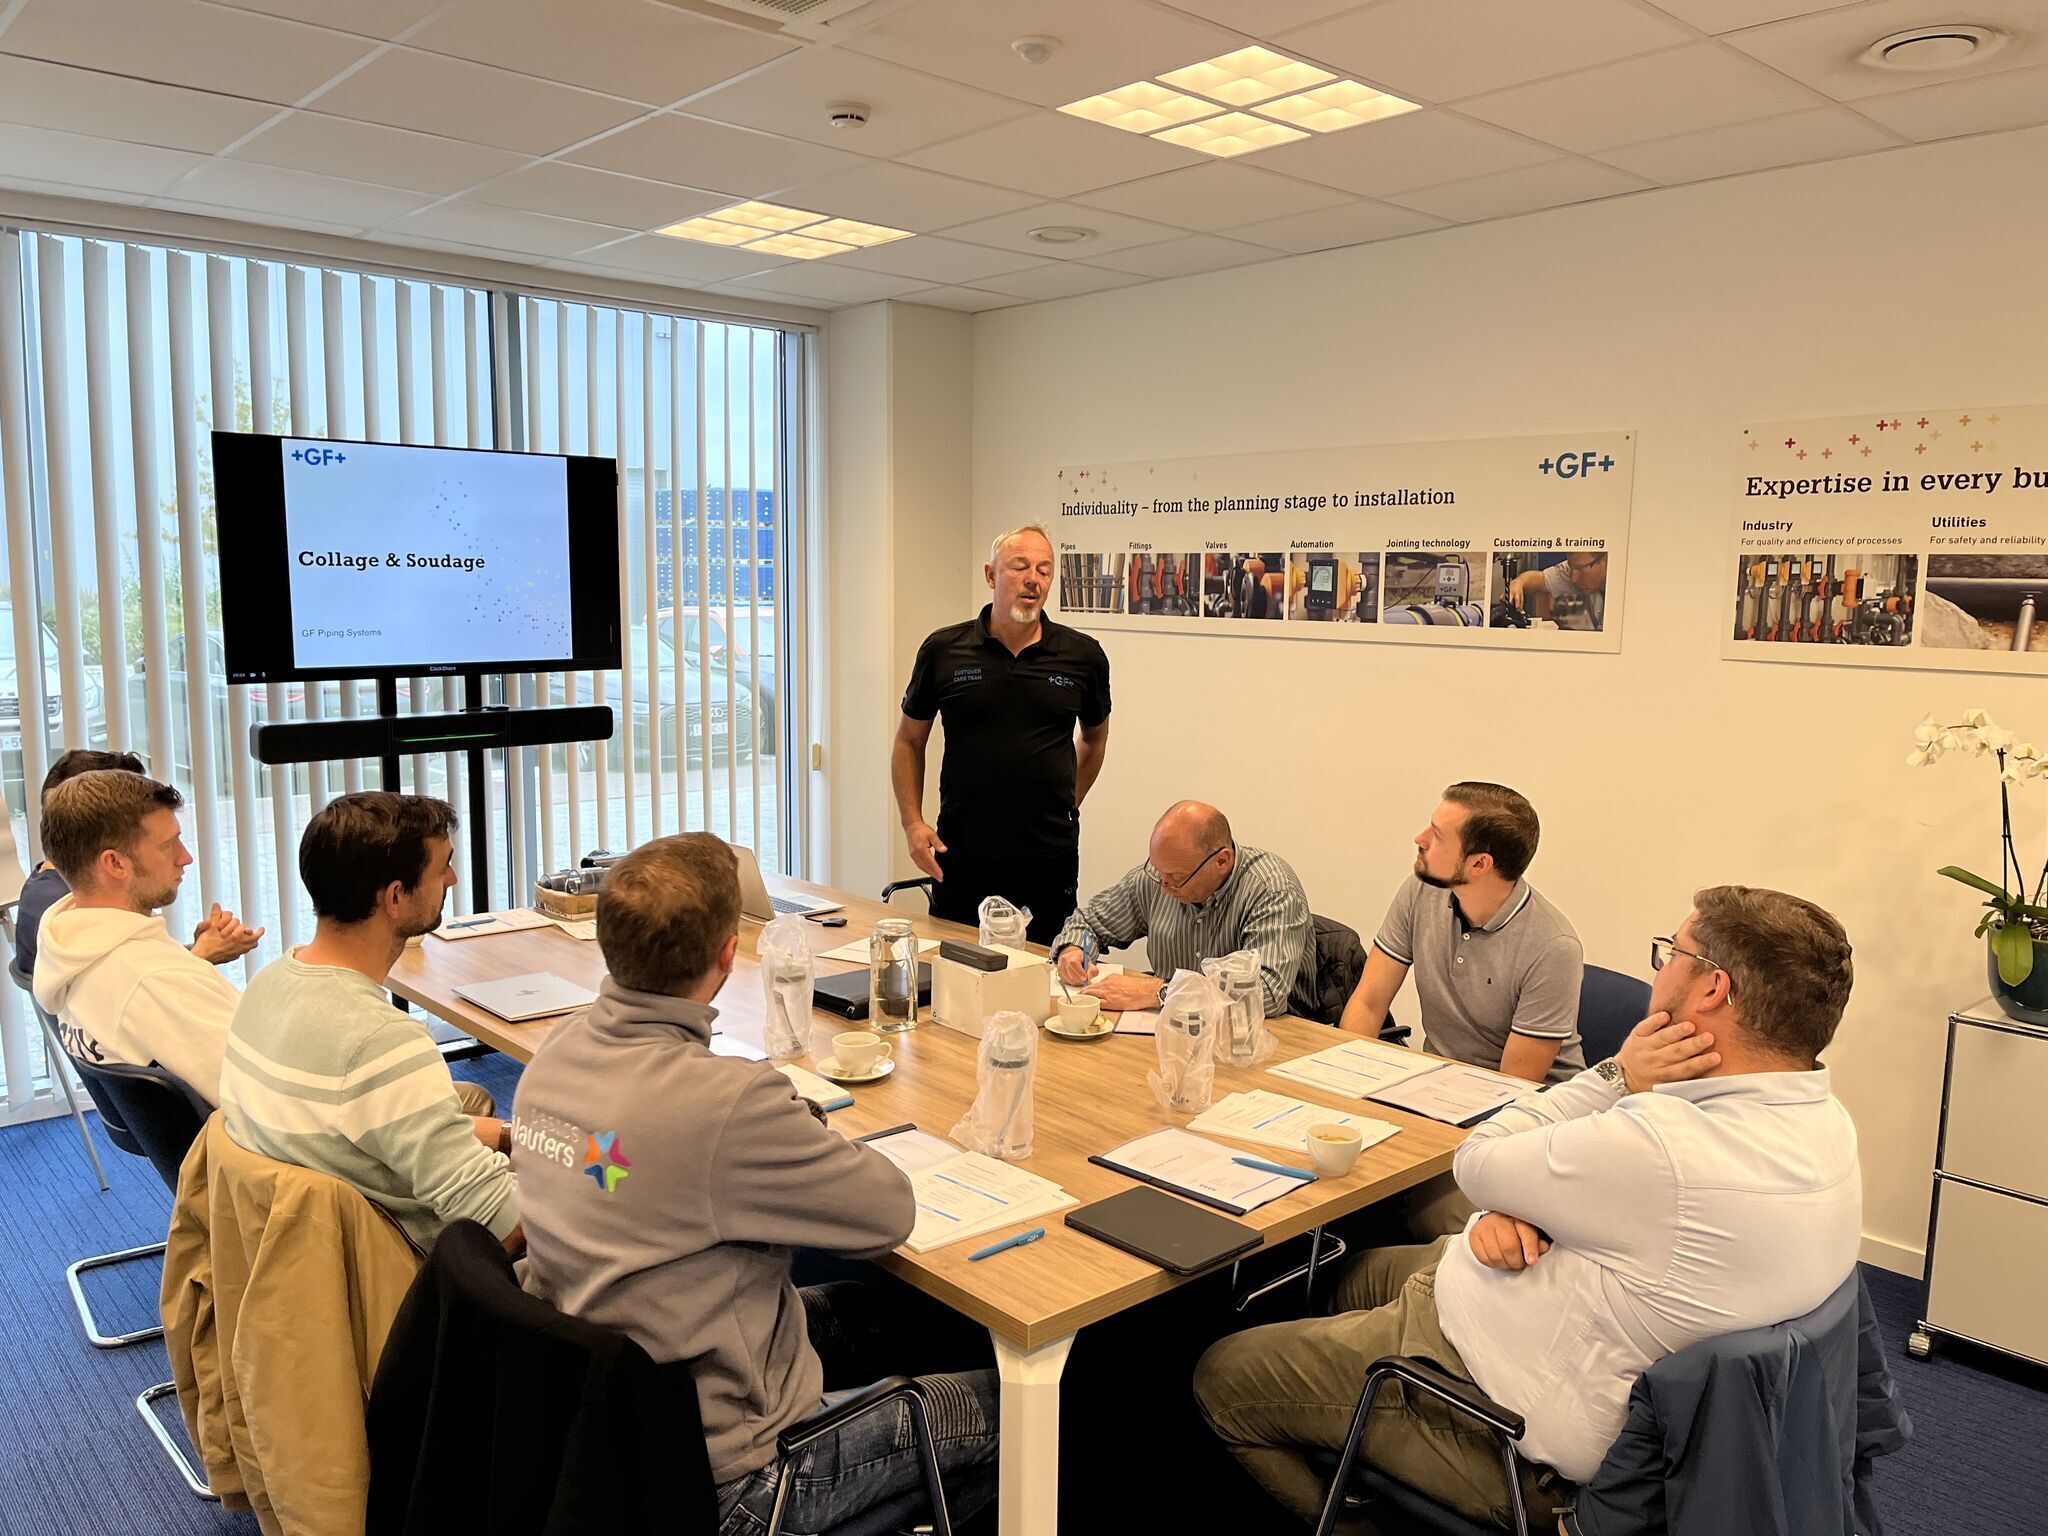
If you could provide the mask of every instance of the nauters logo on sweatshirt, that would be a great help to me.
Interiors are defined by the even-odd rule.
[[[625,1155],[617,1132],[592,1132],[588,1138],[583,1170],[608,1195],[614,1193],[619,1185],[630,1174],[632,1163]]]

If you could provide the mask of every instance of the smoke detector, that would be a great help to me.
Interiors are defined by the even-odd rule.
[[[1095,236],[1094,230],[1078,226],[1055,225],[1031,228],[1027,232],[1027,237],[1042,243],[1057,245],[1065,245],[1082,242]]]
[[[856,102],[835,102],[827,105],[826,109],[831,127],[837,130],[848,131],[858,130],[868,123],[871,109],[868,104]]]
[[[2007,35],[1993,28],[1977,25],[1944,25],[1914,28],[1880,38],[1864,51],[1860,61],[1872,67],[1890,71],[1926,73],[1955,69],[1963,65],[1980,63],[2003,46]]]
[[[1010,45],[1011,49],[1024,63],[1035,66],[1044,63],[1062,47],[1061,40],[1049,36],[1033,35],[1014,39]]]

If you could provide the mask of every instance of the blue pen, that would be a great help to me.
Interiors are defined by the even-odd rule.
[[[1276,1163],[1250,1156],[1235,1156],[1232,1161],[1238,1165],[1305,1181],[1314,1181],[1317,1175],[1311,1171]]]
[[[970,1254],[970,1261],[982,1260],[1007,1250],[1034,1242],[1045,1236],[1045,1228],[1036,1227],[989,1245]]]
[[[819,1106],[821,1110],[827,1113],[853,1105],[855,1101],[852,1095],[845,1095],[831,1100],[822,1102]]]
[[[1091,930],[1084,929],[1082,933],[1082,949],[1084,960],[1084,968],[1090,970],[1094,967],[1098,952],[1096,937]]]

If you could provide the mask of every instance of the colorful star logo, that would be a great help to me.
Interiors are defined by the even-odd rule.
[[[583,1172],[589,1175],[608,1196],[630,1174],[631,1162],[624,1154],[616,1132],[589,1134]]]

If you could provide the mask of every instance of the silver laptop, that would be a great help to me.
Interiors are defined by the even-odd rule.
[[[809,897],[786,897],[771,895],[766,886],[755,854],[749,847],[730,845],[737,859],[743,916],[764,922],[780,915],[820,914],[840,910],[844,903]]]
[[[510,1022],[520,1022],[586,1007],[596,999],[596,992],[550,973],[532,973],[490,981],[460,984],[453,989],[456,995]]]

